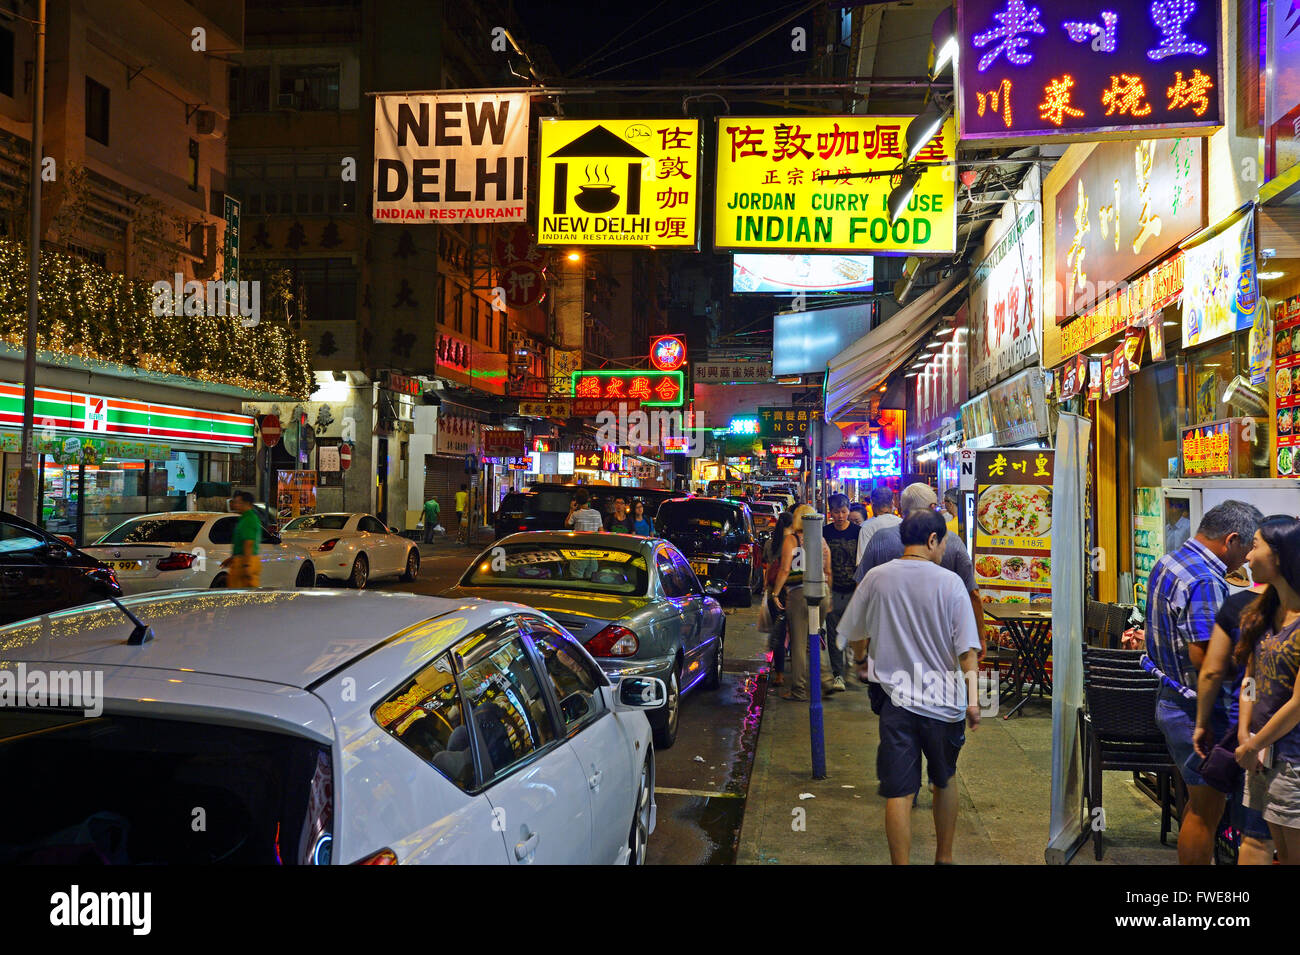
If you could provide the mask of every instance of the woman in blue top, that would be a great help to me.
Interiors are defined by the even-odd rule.
[[[1237,760],[1247,771],[1244,799],[1249,808],[1260,810],[1271,831],[1282,864],[1300,864],[1300,683],[1297,679],[1300,674],[1300,522],[1292,518],[1267,517],[1256,534],[1249,559],[1253,568],[1257,562],[1276,565],[1276,573],[1270,574],[1268,589],[1242,614],[1241,635],[1234,653],[1237,661],[1250,679],[1243,682],[1240,699]]]
[[[645,515],[645,502],[641,500],[636,500],[633,505],[633,513],[632,532],[637,535],[648,536],[654,536],[655,532],[653,522]]]

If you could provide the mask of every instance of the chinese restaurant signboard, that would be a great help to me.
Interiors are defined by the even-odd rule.
[[[601,370],[582,370],[571,373],[572,394],[575,399],[603,399],[609,408],[617,408],[619,402],[639,402],[638,407],[679,407],[684,401],[684,373],[680,371],[634,370],[619,371]]]
[[[693,378],[696,383],[720,383],[767,382],[773,379],[771,361],[759,361],[745,362],[697,362],[693,364]]]
[[[1274,476],[1286,478],[1300,475],[1300,363],[1300,297],[1294,297],[1276,306],[1274,341],[1274,378],[1276,453],[1274,457]]]
[[[972,556],[977,583],[985,602],[1029,602],[1051,598],[1051,549],[1053,450],[977,450],[975,467],[976,489],[974,550]]]
[[[905,161],[906,129],[912,117],[852,116],[756,118],[723,116],[718,121],[714,241],[715,249],[861,252],[884,251],[936,254],[956,251],[955,166],[926,166],[905,212],[891,224],[886,204],[893,185],[891,176],[819,181],[819,176],[894,170]],[[956,125],[950,118],[917,157],[917,162],[955,163]]]
[[[1181,439],[1182,475],[1188,478],[1235,477],[1249,473],[1251,442],[1243,440],[1244,434],[1264,427],[1264,423],[1252,418],[1239,417],[1208,422],[1183,430]]]
[[[977,393],[1037,358],[1039,313],[1041,299],[1043,243],[1039,179],[1036,167],[1032,167],[1014,201],[1006,203],[1001,220],[989,229],[996,237],[985,245],[989,252],[974,269],[970,281],[970,308],[972,317],[973,341],[971,348],[970,388]]]
[[[1110,289],[1123,288],[1123,282],[1203,227],[1202,140],[1186,139],[1127,141],[1100,144],[1094,148],[1073,176],[1064,181],[1055,195],[1054,314],[1058,325],[1099,303]]]
[[[1248,213],[1216,236],[1185,250],[1185,285],[1182,303],[1182,335],[1183,347],[1207,343],[1239,330],[1251,328],[1257,317],[1267,317],[1259,298],[1255,264],[1253,215]]]
[[[769,407],[760,407],[758,411],[759,415],[759,437],[764,438],[799,438],[807,435],[810,421],[821,420],[821,410],[817,408]]]
[[[1222,125],[1219,3],[1215,0],[1112,0],[1094,7],[1057,0],[957,0],[960,52],[957,58],[962,140],[993,139],[1036,141],[1160,134],[1173,135],[1176,130],[1207,129]]]
[[[576,120],[545,118],[539,122],[540,169],[539,174],[538,243],[542,245],[604,245],[696,248],[698,241],[698,191],[702,153],[698,119]]]
[[[461,92],[426,95],[379,94],[375,100],[374,220],[383,221],[456,223],[477,220],[497,222],[526,222],[526,203],[529,127],[529,94]]]
[[[1184,277],[1184,255],[1179,252],[1139,278],[1107,296],[1103,301],[1063,327],[1059,334],[1059,350],[1062,357],[1072,357],[1129,328],[1151,319],[1154,328],[1161,329],[1160,314],[1165,307],[1178,300],[1182,294]]]

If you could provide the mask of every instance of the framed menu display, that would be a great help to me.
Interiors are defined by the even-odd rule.
[[[972,555],[977,583],[985,603],[1026,603],[1050,599],[1052,496],[1054,453],[1051,449],[990,449],[977,451],[975,468],[976,486],[974,547]]]
[[[1296,395],[1300,382],[1300,295],[1277,305],[1274,318],[1273,353],[1273,394],[1275,398],[1275,420],[1276,452],[1273,457],[1273,477],[1291,477],[1300,475],[1300,434],[1297,425],[1300,420],[1300,395]]]

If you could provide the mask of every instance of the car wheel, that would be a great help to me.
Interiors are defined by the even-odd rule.
[[[316,575],[314,565],[309,561],[304,561],[299,570],[296,578],[295,585],[298,588],[310,588],[315,586],[316,580]]]
[[[361,554],[355,560],[348,581],[348,585],[354,589],[364,589],[367,583],[368,577],[368,561],[365,555]]]
[[[705,690],[716,690],[721,687],[723,667],[725,636],[725,623],[719,633],[715,651],[715,655],[709,672],[702,684]]]
[[[213,589],[225,589],[227,586],[227,575],[224,571],[215,576],[210,586]]]
[[[628,865],[644,865],[648,844],[654,781],[653,755],[649,755],[643,765],[634,808],[634,813],[629,838],[629,854]]]
[[[418,577],[420,562],[419,554],[417,548],[411,548],[408,554],[406,569],[401,578],[403,581],[410,582],[415,581]]]
[[[671,672],[667,685],[667,700],[663,708],[657,711],[657,719],[652,723],[654,745],[657,750],[666,750],[674,744],[677,735],[680,712],[680,686],[678,672],[680,664]]]

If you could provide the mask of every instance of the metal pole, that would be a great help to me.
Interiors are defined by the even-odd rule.
[[[34,24],[35,40],[35,57],[33,83],[31,155],[29,166],[28,317],[24,343],[24,389],[21,464],[18,500],[18,514],[25,519],[36,524],[36,465],[34,453],[34,413],[37,336],[37,325],[39,317],[39,275],[41,228],[41,177],[43,126],[46,20],[46,0],[37,0],[37,16]]]
[[[827,775],[826,769],[822,698],[820,676],[821,633],[820,604],[826,593],[826,585],[822,554],[824,516],[820,514],[805,515],[802,522],[803,532],[804,568],[802,587],[808,610],[809,710],[812,763],[812,775],[814,779],[824,779]]]

